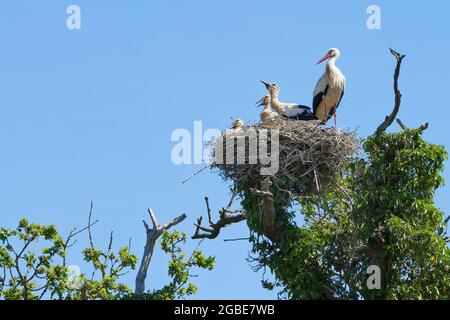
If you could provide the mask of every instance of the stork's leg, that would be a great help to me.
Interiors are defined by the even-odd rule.
[[[334,114],[334,121],[335,129],[337,129],[337,120],[336,111]]]

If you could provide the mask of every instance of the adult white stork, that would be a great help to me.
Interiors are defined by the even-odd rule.
[[[260,114],[260,118],[262,122],[265,122],[277,117],[280,115],[276,112],[271,110],[271,100],[270,95],[267,95],[263,97],[257,102],[256,103],[257,107],[265,105],[261,113]]]
[[[310,107],[294,103],[287,103],[279,101],[279,97],[280,89],[278,85],[274,83],[268,83],[264,81],[261,81],[266,87],[270,94],[271,101],[270,101],[272,109],[276,112],[281,116],[286,118],[300,120],[312,120],[316,117],[310,112],[311,108]]]
[[[335,48],[331,48],[323,58],[316,63],[319,64],[328,59],[325,72],[317,83],[313,93],[313,112],[317,119],[321,120],[325,123],[334,115],[335,126],[336,128],[336,111],[341,101],[344,94],[346,79],[340,70],[336,67],[335,62],[340,58],[340,51]]]

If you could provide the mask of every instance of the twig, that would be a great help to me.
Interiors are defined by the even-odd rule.
[[[317,171],[315,167],[314,169],[314,175],[316,186],[318,192],[320,192],[320,188],[318,179],[317,175]]]
[[[212,165],[208,165],[196,171],[189,176],[181,182],[184,184],[185,183],[208,168],[212,167],[210,166]]]
[[[394,74],[394,89],[395,99],[394,108],[391,114],[385,118],[384,122],[378,127],[375,133],[377,135],[379,135],[385,131],[393,122],[398,114],[401,103],[401,94],[399,90],[398,84],[398,80],[400,73],[401,66],[402,60],[406,57],[403,55],[390,48],[390,52],[396,58],[397,62]]]
[[[242,238],[228,239],[224,239],[224,242],[228,242],[239,241],[249,240],[250,238],[248,237],[246,238]]]
[[[408,130],[408,129],[404,123],[398,118],[396,120],[397,122],[403,130]]]

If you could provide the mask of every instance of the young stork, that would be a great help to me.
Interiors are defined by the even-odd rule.
[[[280,88],[277,84],[261,81],[266,87],[270,94],[271,102],[272,109],[276,112],[281,116],[286,118],[300,120],[311,120],[315,119],[314,115],[310,111],[310,107],[298,104],[292,103],[288,103],[280,102],[279,99]]]
[[[264,122],[274,118],[279,117],[278,113],[274,111],[271,111],[271,100],[270,95],[266,95],[256,103],[257,107],[264,105],[263,111],[260,114],[260,118],[262,122]]]
[[[346,79],[340,70],[336,67],[335,62],[340,58],[340,51],[335,48],[331,48],[323,58],[316,63],[319,64],[328,59],[325,72],[317,83],[313,93],[313,112],[316,117],[326,123],[334,115],[335,127],[336,129],[336,111],[341,101],[344,94]]]
[[[236,119],[232,122],[231,129],[233,129],[235,131],[241,131],[243,129],[244,125],[244,123],[242,119],[238,118]]]

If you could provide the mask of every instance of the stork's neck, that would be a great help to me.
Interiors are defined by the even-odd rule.
[[[333,70],[337,68],[335,64],[337,59],[335,58],[337,57],[333,57],[329,59],[326,65],[326,69],[327,73],[330,72],[335,71]]]
[[[338,57],[333,57],[328,60],[326,67],[326,72],[328,80],[330,83],[334,83],[338,78],[341,73],[339,69],[335,64]]]
[[[270,104],[266,104],[265,106],[264,104],[263,112],[270,112],[270,109],[271,105]]]
[[[271,101],[278,101],[279,93],[277,92],[270,92]]]
[[[282,112],[282,107],[278,97],[280,97],[279,96],[278,92],[272,92],[270,93],[271,99],[271,103],[272,109],[279,113]]]

